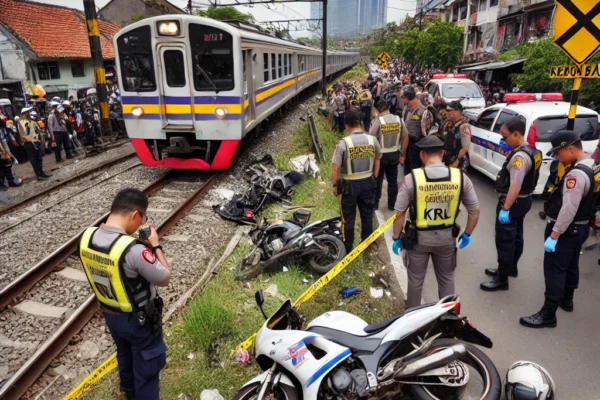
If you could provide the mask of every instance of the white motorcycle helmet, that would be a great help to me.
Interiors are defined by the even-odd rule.
[[[505,392],[507,400],[554,400],[555,385],[553,380],[547,371],[539,365],[528,361],[517,361],[508,370],[506,378],[505,388]]]

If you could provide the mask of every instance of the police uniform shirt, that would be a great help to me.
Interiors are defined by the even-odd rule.
[[[343,139],[338,142],[338,143],[334,152],[332,162],[334,164],[339,165],[342,167],[346,161],[346,154],[347,149],[345,140]],[[378,141],[374,140],[375,154],[375,159],[382,159],[382,154],[380,145]],[[355,173],[366,172],[370,163],[369,159],[365,157],[364,162],[365,166],[361,165],[357,166],[358,171],[354,171]],[[355,144],[356,140],[355,137],[363,135],[366,136],[366,133],[362,132],[356,132],[346,137],[351,139]],[[365,145],[368,143],[365,137],[364,143]]]
[[[555,224],[552,230],[560,234],[564,233],[573,221],[583,197],[586,196],[591,188],[591,183],[587,174],[583,171],[576,169],[571,169],[567,174],[563,183],[563,198],[562,206]],[[582,163],[591,167],[593,166],[594,161],[587,156],[577,159],[576,164]]]
[[[461,148],[466,148],[470,147],[471,139],[471,128],[469,123],[465,123],[461,125],[460,130],[460,134]]]
[[[423,106],[425,109],[421,117],[421,136],[428,136],[428,124],[430,127],[433,120],[431,113]],[[404,120],[406,126],[409,122],[413,118],[413,114],[417,119],[416,113],[421,106],[418,107],[412,110],[410,106],[406,105],[403,110]],[[417,133],[412,133],[415,134]]]
[[[511,185],[514,183],[518,184],[519,191],[525,178],[533,166],[530,156],[526,152],[522,151],[517,151],[511,160],[508,164],[506,168],[509,172]]]
[[[164,267],[150,249],[139,243],[132,246],[130,250],[125,254],[123,267],[126,277],[131,278],[137,278],[139,274],[146,279],[150,284],[150,298],[156,298],[156,289],[155,285],[159,285],[167,279],[170,273],[168,269]],[[92,244],[98,246],[107,246],[114,242],[119,234],[126,234],[126,232],[118,228],[102,224],[92,237]]]
[[[377,141],[381,143],[381,126],[379,118],[375,118],[372,123],[369,134],[374,136],[377,140]],[[401,127],[401,137],[400,141],[399,150],[401,147],[402,140],[407,134],[408,136],[408,131],[404,122],[400,117],[400,121]],[[387,111],[378,115],[378,117],[383,117],[391,113]]]
[[[452,228],[447,228],[438,230],[424,230],[418,231],[418,237],[419,243],[428,246],[436,246],[454,243],[455,239],[452,235]],[[414,195],[415,189],[412,174],[408,174],[404,179],[399,191],[395,206],[395,210],[404,212],[411,206],[414,200]],[[464,172],[462,175],[462,188],[461,201],[465,206],[470,217],[476,216],[473,214],[479,207],[479,202],[472,182]],[[448,168],[443,164],[436,164],[425,167],[425,173],[431,179],[436,179],[443,178],[448,176]]]
[[[340,93],[339,95],[335,96],[336,111],[339,113],[340,112],[345,112],[346,108],[346,99],[344,95]]]

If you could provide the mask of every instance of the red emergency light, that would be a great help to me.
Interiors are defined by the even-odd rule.
[[[468,78],[467,74],[434,74],[433,77],[433,79],[445,79],[449,78],[460,79],[464,79]]]
[[[531,102],[536,101],[563,101],[563,95],[560,93],[509,93],[504,95],[504,101],[507,103]]]

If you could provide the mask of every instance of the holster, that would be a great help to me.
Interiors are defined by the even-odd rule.
[[[459,225],[455,223],[452,227],[452,234],[454,238],[457,238],[459,235],[461,229],[460,225]]]
[[[413,246],[418,243],[418,233],[415,224],[411,221],[407,221],[405,225],[404,232],[403,231],[404,236],[402,242],[403,248],[407,250],[411,250],[415,247]]]
[[[344,182],[345,182],[343,178],[338,178],[336,182],[337,193],[340,194],[344,194]]]
[[[164,303],[161,297],[158,296],[153,299],[148,301],[143,308],[136,312],[136,315],[139,326],[144,327],[147,323],[152,333],[156,336],[160,336],[162,332],[162,315],[163,311]]]
[[[343,180],[342,178],[342,191],[341,193],[348,196],[352,196],[353,194],[353,185],[351,181]]]
[[[548,216],[553,218],[557,216],[558,216],[559,212],[560,212],[560,208],[555,206],[552,202],[548,201],[547,200],[544,204],[544,213]]]

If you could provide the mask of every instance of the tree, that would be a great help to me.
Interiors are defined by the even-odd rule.
[[[423,65],[435,65],[436,67],[447,68],[454,67],[462,57],[463,29],[450,22],[444,22],[436,21],[427,27],[427,29],[418,33],[418,40],[416,49],[416,53],[418,63]]]
[[[233,7],[210,7],[205,10],[200,10],[196,11],[197,15],[217,20],[226,21],[238,21],[250,23],[256,21],[253,15],[249,13],[244,13],[240,11]]]

